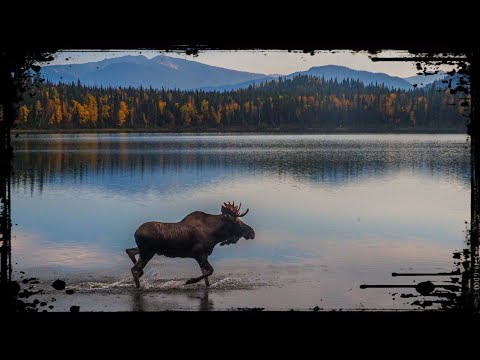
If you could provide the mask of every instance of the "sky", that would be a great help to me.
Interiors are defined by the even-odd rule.
[[[272,50],[266,51],[219,51],[207,50],[199,52],[198,56],[187,55],[179,52],[166,52],[146,50],[129,51],[125,50],[109,51],[66,51],[57,53],[54,61],[48,64],[67,64],[91,62],[99,61],[108,58],[130,55],[143,55],[149,58],[162,54],[169,56],[176,57],[216,66],[243,71],[266,74],[277,74],[284,75],[299,71],[303,71],[315,66],[330,65],[342,65],[353,69],[384,73],[402,78],[416,75],[417,71],[414,62],[374,62],[369,58],[373,55],[366,52],[356,53],[344,50],[332,52],[321,51],[314,54],[299,52],[276,51]],[[407,52],[393,51],[385,51],[375,56],[382,57],[397,57],[408,56]],[[444,68],[445,71],[451,68]]]

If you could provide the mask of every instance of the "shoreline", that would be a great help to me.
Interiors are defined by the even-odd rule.
[[[20,134],[113,134],[131,133],[172,134],[196,135],[205,134],[213,134],[226,135],[230,134],[249,135],[306,135],[310,134],[321,135],[325,135],[329,134],[336,135],[380,134],[449,134],[468,135],[467,131],[461,131],[457,129],[408,129],[376,130],[371,129],[363,130],[338,130],[319,130],[315,129],[305,130],[263,130],[259,131],[255,130],[235,129],[222,130],[216,129],[203,129],[199,130],[185,129],[178,129],[174,130],[168,129],[15,129],[10,132],[15,135]]]

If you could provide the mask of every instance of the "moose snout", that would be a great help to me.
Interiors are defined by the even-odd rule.
[[[245,237],[247,240],[252,239],[256,238],[255,237],[255,232],[252,230],[248,232]]]

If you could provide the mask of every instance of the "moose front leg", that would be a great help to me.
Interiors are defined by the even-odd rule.
[[[129,248],[131,249],[126,249],[126,252],[129,257],[133,263],[134,265],[138,262],[137,261],[135,257],[135,256],[139,254],[139,249],[137,248]],[[139,279],[145,273],[141,269],[138,275]]]
[[[203,279],[205,279],[206,286],[208,287],[209,285],[208,276],[212,275],[214,270],[212,266],[209,263],[206,256],[202,256],[197,258],[196,259],[202,271],[203,275],[198,277],[189,279],[185,284],[187,284],[186,285],[195,283],[200,281]]]

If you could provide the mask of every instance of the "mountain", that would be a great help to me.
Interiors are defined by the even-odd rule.
[[[266,82],[271,81],[278,78],[278,76],[267,76],[259,78],[252,80],[251,80],[244,82],[231,85],[226,85],[211,87],[202,87],[201,89],[205,91],[216,91],[220,92],[225,91],[231,91],[239,89],[245,89],[252,85],[261,84],[262,82]]]
[[[428,84],[424,87],[429,90],[433,85],[438,89],[445,89],[449,88],[454,91],[463,91],[464,89],[470,91],[470,85],[469,76],[457,73],[453,74],[447,74],[440,80],[436,80],[430,84]]]
[[[142,55],[136,56],[131,55],[94,62],[80,64],[44,66],[41,70],[41,74],[47,79],[54,83],[62,82],[67,83],[79,81],[83,84],[91,86],[133,87],[172,88],[184,90],[200,89],[207,91],[229,91],[239,89],[270,80],[276,79],[281,75],[273,74],[269,75],[239,71],[204,64],[197,62],[162,55],[149,59]],[[347,78],[359,80],[366,84],[384,84],[387,88],[408,89],[414,88],[407,80],[381,73],[354,70],[347,67],[332,65],[325,66],[313,67],[306,71],[298,72],[286,76],[288,79],[301,74],[341,81]]]
[[[376,73],[351,69],[347,67],[335,65],[327,65],[323,66],[313,67],[306,71],[298,72],[288,75],[291,77],[298,75],[309,75],[317,77],[323,77],[327,80],[334,79],[341,81],[345,79],[350,79],[359,80],[365,84],[384,84],[385,87],[406,90],[413,89],[413,86],[407,81],[401,78],[382,73]]]
[[[431,84],[436,81],[441,80],[446,77],[447,74],[443,71],[439,71],[437,74],[425,75],[417,75],[405,78],[405,80],[406,80],[412,84],[417,84],[417,86],[421,87],[426,85]]]
[[[267,77],[267,75],[239,71],[212,66],[193,61],[175,58],[162,55],[149,59],[142,55],[137,56],[126,56],[82,64],[44,66],[40,72],[45,78],[55,83],[62,82],[67,83],[79,81],[84,84],[92,86],[133,87],[150,87],[159,89],[164,88],[176,88],[184,90],[224,86],[229,86]]]

